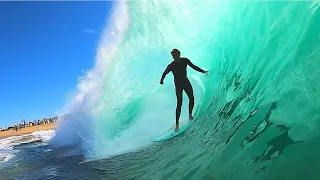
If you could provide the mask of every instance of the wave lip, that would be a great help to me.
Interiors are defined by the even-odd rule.
[[[79,153],[88,155],[92,153],[96,146],[96,124],[93,119],[96,119],[106,105],[105,103],[100,101],[104,93],[103,86],[109,74],[108,70],[113,63],[113,59],[116,55],[118,51],[118,46],[121,42],[130,22],[129,14],[127,4],[125,1],[119,1],[115,3],[111,17],[107,20],[107,29],[101,34],[100,43],[97,49],[96,61],[94,67],[87,72],[85,76],[81,78],[76,90],[63,109],[63,114],[71,114],[68,118],[59,119],[59,125],[57,128],[56,135],[49,143],[57,147],[66,146],[74,146],[78,147]]]

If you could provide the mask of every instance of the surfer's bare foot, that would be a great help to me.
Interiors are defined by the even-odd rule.
[[[194,120],[194,117],[191,115],[189,115],[189,119],[190,121]]]
[[[175,131],[176,132],[180,131],[179,130],[179,124],[176,124]]]

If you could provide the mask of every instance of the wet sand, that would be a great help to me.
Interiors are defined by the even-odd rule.
[[[18,136],[28,134],[30,134],[36,131],[47,130],[51,129],[55,129],[57,123],[51,123],[47,124],[41,125],[36,126],[28,127],[20,129],[17,131],[13,130],[3,131],[0,132],[0,139],[5,138],[12,136]]]

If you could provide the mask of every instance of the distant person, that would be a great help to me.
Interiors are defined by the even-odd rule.
[[[172,71],[174,78],[175,88],[177,101],[176,114],[176,124],[175,131],[179,131],[179,120],[181,112],[182,100],[182,94],[183,90],[185,91],[189,99],[189,120],[193,120],[194,118],[192,114],[193,109],[194,105],[194,97],[192,85],[187,77],[187,69],[186,71],[187,65],[188,65],[195,70],[202,73],[207,73],[207,71],[203,70],[195,65],[187,58],[180,57],[180,51],[177,49],[173,49],[171,53],[172,56],[174,60],[167,67],[163,73],[160,82],[161,86],[163,83],[163,81],[168,73]]]

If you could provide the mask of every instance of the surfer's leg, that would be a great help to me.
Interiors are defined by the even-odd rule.
[[[193,118],[192,113],[194,106],[194,98],[193,89],[191,84],[189,80],[188,79],[185,85],[184,89],[189,99],[189,119],[192,120],[194,119],[194,116]]]
[[[182,86],[176,84],[176,96],[177,100],[176,113],[176,129],[179,128],[179,120],[181,112],[182,102],[183,98],[182,94],[183,90]]]

